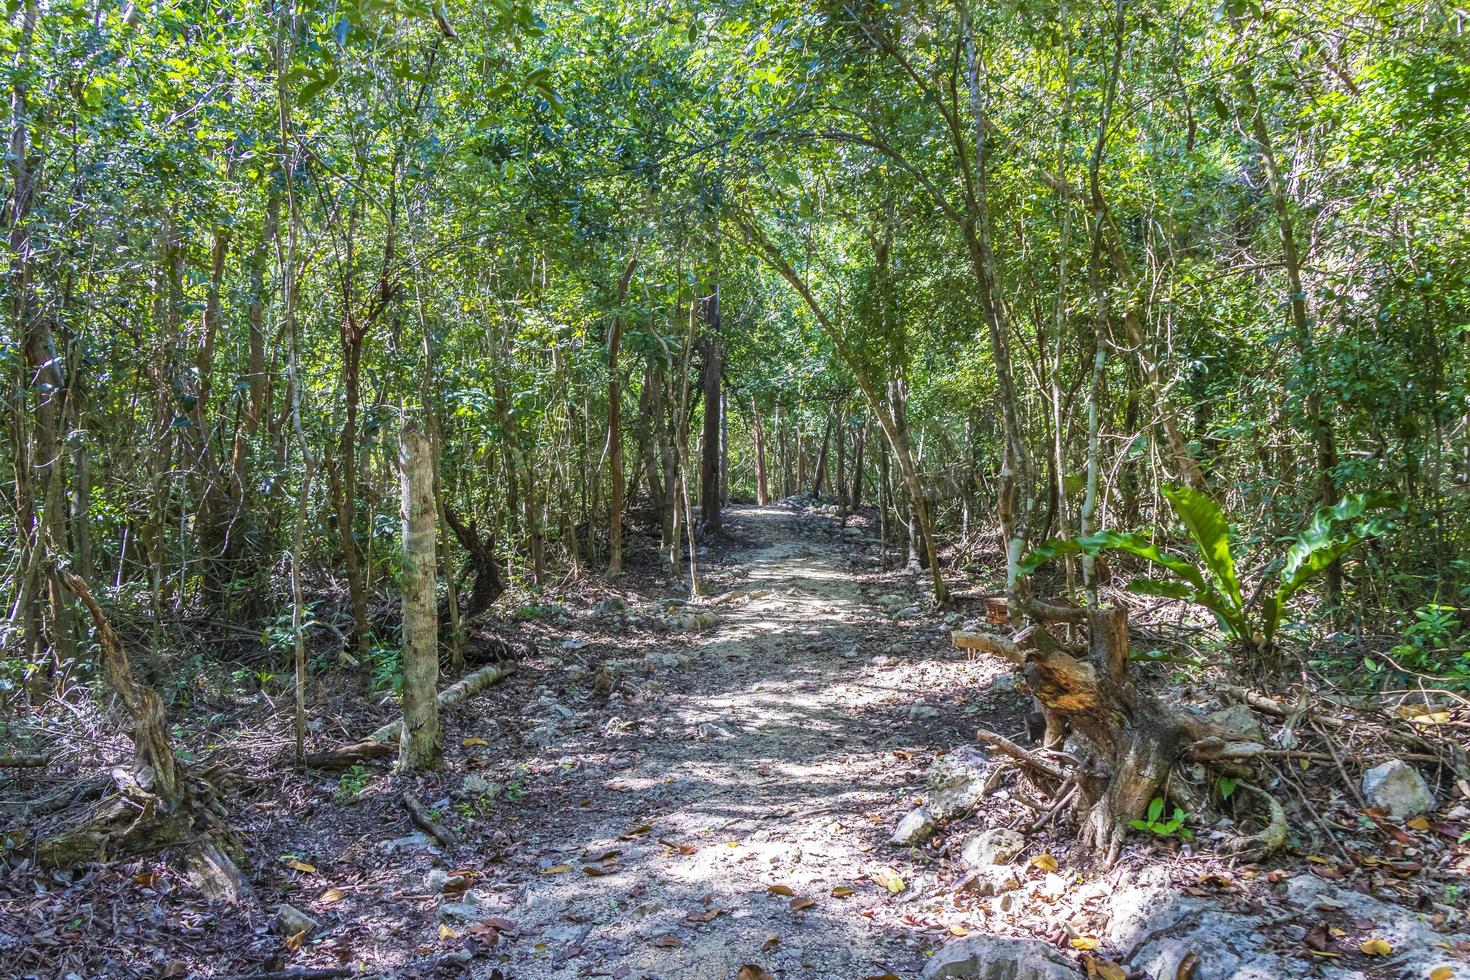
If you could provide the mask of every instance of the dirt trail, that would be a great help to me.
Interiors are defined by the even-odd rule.
[[[575,770],[543,815],[528,815],[510,832],[540,866],[497,887],[497,913],[514,922],[526,937],[498,948],[501,968],[515,978],[592,976],[727,979],[749,962],[786,977],[915,976],[938,938],[891,925],[894,905],[923,890],[925,872],[885,842],[894,806],[904,804],[922,776],[910,755],[964,738],[961,714],[998,668],[960,664],[934,625],[905,624],[873,600],[847,565],[854,555],[875,546],[834,532],[836,523],[802,521],[789,510],[734,509],[730,532],[750,543],[723,557],[747,572],[738,593],[751,598],[720,606],[723,620],[713,632],[662,645],[645,658],[687,655],[689,663],[657,673],[634,705],[614,697],[601,724],[545,745],[543,755]],[[886,868],[905,878],[905,893],[895,897],[871,879]],[[476,960],[476,975],[491,976],[489,962]],[[637,733],[604,737],[633,722]],[[1012,694],[1000,712],[1015,715]]]

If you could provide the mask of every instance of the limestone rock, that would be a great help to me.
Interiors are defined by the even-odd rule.
[[[1253,711],[1247,705],[1237,704],[1214,711],[1207,716],[1209,721],[1227,731],[1238,735],[1247,741],[1265,744],[1267,739],[1258,719]]]
[[[923,807],[919,807],[909,813],[899,822],[889,840],[890,844],[896,846],[913,846],[921,844],[934,834],[936,826],[929,812]]]
[[[986,793],[984,787],[993,767],[984,752],[973,746],[966,745],[958,747],[935,761],[928,774],[927,785],[929,792],[927,808],[937,820],[948,820],[972,809]]]
[[[1368,770],[1363,776],[1362,789],[1369,803],[1385,811],[1394,819],[1405,819],[1433,809],[1435,805],[1435,799],[1428,785],[1416,769],[1404,761],[1395,759]]]
[[[1470,943],[1470,934],[1435,931],[1425,917],[1410,908],[1384,901],[1345,886],[1304,873],[1285,882],[1285,897],[1291,905],[1307,910],[1316,910],[1322,907],[1337,909],[1348,918],[1372,920],[1372,937],[1384,939],[1392,947],[1394,976],[1409,978],[1429,977],[1433,971],[1443,966],[1450,967],[1452,980],[1470,980],[1470,965],[1449,952],[1459,944]],[[1457,923],[1463,930],[1464,918]]]
[[[985,935],[970,937],[947,945],[930,959],[922,975],[925,980],[944,978],[951,980],[1076,980],[1081,976],[1065,955],[1044,941]]]
[[[312,918],[289,904],[282,903],[278,908],[275,921],[280,933],[286,936],[293,936],[310,932],[317,928],[318,923]]]
[[[977,868],[1008,864],[1025,846],[1025,838],[1016,831],[1004,828],[992,828],[976,833],[966,840],[961,851],[961,859],[967,867]]]

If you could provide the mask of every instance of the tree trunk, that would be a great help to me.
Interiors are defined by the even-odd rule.
[[[436,557],[435,552],[436,511],[433,492],[432,452],[430,443],[417,422],[411,421],[404,425],[400,440],[400,464],[402,487],[403,552],[401,580],[403,615],[402,657],[403,661],[403,723],[399,745],[398,766],[406,771],[437,767],[441,760],[437,691],[438,669],[438,623],[435,586]]]
[[[766,450],[759,404],[753,395],[751,401],[753,430],[757,504],[762,507],[769,503],[766,463]]]
[[[608,401],[607,453],[610,476],[609,521],[609,559],[607,572],[610,577],[620,574],[622,565],[622,532],[624,501],[622,439],[620,418],[622,387],[618,363],[624,321],[621,308],[638,261],[636,253],[630,256],[618,284],[616,296],[619,310],[614,316],[608,339],[608,360],[609,364]]]
[[[707,331],[703,346],[703,398],[704,410],[700,481],[700,504],[704,533],[719,533],[721,525],[720,462],[722,402],[721,376],[723,364],[723,356],[720,338],[720,290],[716,282],[702,304]]]

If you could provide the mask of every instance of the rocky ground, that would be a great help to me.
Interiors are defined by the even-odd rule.
[[[1383,874],[1344,874],[1337,860],[1307,854],[1270,867],[1235,867],[1176,839],[1140,844],[1112,871],[1095,875],[1017,773],[973,746],[976,726],[1025,741],[1025,699],[1002,663],[968,659],[947,640],[960,615],[930,616],[919,579],[883,570],[868,531],[793,506],[733,509],[726,541],[705,557],[709,595],[689,604],[651,587],[591,603],[533,608],[541,653],[506,682],[445,713],[447,769],[410,781],[373,767],[330,777],[281,772],[272,783],[243,790],[237,817],[250,849],[253,895],[239,906],[209,905],[157,861],[43,881],[16,864],[0,883],[0,954],[40,976],[263,976],[267,970],[318,970],[317,977],[365,975],[501,978],[904,978],[929,977],[1220,980],[1278,977],[1470,979],[1470,943],[1459,893],[1423,886],[1426,859],[1470,868],[1464,850],[1447,847],[1470,815],[1450,806],[1387,850]],[[413,829],[397,800],[411,788],[456,836],[448,847]],[[319,740],[360,735],[370,722],[352,716],[323,726]]]

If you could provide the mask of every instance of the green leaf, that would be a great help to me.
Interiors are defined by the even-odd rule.
[[[1183,583],[1166,581],[1144,577],[1134,579],[1127,584],[1126,590],[1135,594],[1155,596],[1178,599],[1186,601],[1197,601],[1197,595],[1196,591]]]
[[[1147,813],[1147,820],[1150,822],[1157,822],[1163,811],[1165,803],[1161,797],[1155,797],[1150,804]]]
[[[1245,604],[1229,545],[1229,529],[1222,510],[1216,502],[1206,494],[1188,487],[1170,485],[1164,488],[1163,492],[1195,542],[1201,558],[1216,580],[1228,600],[1238,609]]]

